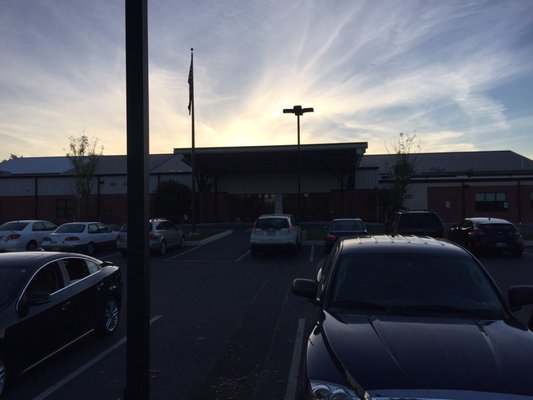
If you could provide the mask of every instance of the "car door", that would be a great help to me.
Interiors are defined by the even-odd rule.
[[[18,367],[27,367],[39,361],[55,351],[65,345],[71,336],[72,330],[71,322],[73,317],[72,303],[69,289],[65,287],[64,278],[58,261],[53,261],[40,269],[31,279],[21,295],[17,304],[17,317],[14,323],[5,331],[5,337],[9,347],[19,350],[15,361]],[[50,296],[38,304],[29,305],[28,301],[38,295],[46,292]]]
[[[101,308],[102,299],[104,288],[104,282],[101,281],[100,268],[96,263],[91,260],[84,257],[73,257],[62,258],[61,262],[66,271],[68,288],[70,288],[73,314],[73,339],[81,335],[94,328],[96,319]]]

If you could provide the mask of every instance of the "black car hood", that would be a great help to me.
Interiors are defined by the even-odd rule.
[[[322,345],[327,349],[327,353],[322,349],[320,353],[336,360],[325,364],[337,366],[343,376],[347,372],[366,390],[384,389],[431,388],[524,394],[533,395],[533,333],[518,325],[514,326],[504,321],[478,321],[470,319],[446,318],[421,318],[417,317],[342,315],[340,320],[325,312],[325,317],[319,329],[314,345]]]

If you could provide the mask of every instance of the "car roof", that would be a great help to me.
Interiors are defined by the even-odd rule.
[[[467,220],[478,223],[502,223],[511,224],[511,222],[507,220],[501,218],[483,217],[474,217],[470,218],[464,218]]]
[[[443,239],[436,239],[428,236],[394,235],[373,235],[366,237],[350,237],[341,239],[342,254],[355,254],[361,252],[382,252],[386,251],[397,252],[436,253],[454,255],[468,255],[469,253],[458,245]]]
[[[362,219],[360,218],[336,218],[331,221],[331,222],[342,221],[361,221],[362,223]]]
[[[42,265],[55,260],[67,257],[78,257],[89,258],[83,255],[72,253],[56,252],[34,251],[28,251],[24,252],[18,252],[0,253],[0,264],[1,268],[33,269],[37,269]]]
[[[292,217],[292,214],[263,214],[258,217],[259,219],[268,218],[288,218]]]

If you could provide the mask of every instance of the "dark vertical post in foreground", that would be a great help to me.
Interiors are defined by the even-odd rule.
[[[126,0],[126,84],[127,106],[127,164],[128,186],[128,234],[127,313],[127,374],[124,394],[126,399],[150,399],[150,392],[149,359],[150,359],[149,286],[148,213],[149,206],[148,187],[149,126],[148,115],[148,75],[147,0]]]

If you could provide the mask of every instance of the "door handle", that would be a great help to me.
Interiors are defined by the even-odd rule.
[[[71,303],[71,301],[68,301],[66,302],[61,305],[61,309],[62,311],[66,311],[69,307]]]

